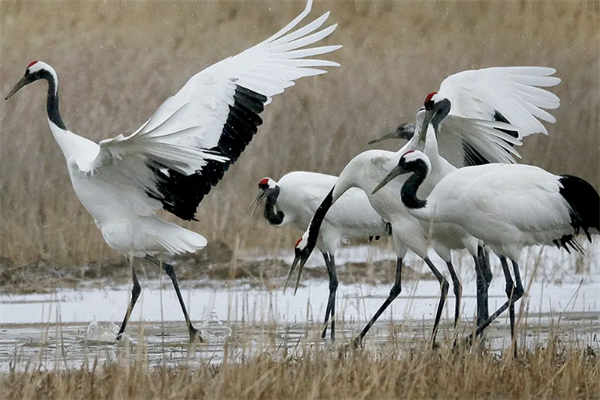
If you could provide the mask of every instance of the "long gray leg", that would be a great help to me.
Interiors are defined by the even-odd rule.
[[[507,293],[508,300],[486,320],[483,324],[479,326],[475,332],[476,336],[480,335],[483,330],[508,308],[513,307],[511,322],[511,336],[514,337],[514,303],[521,298],[524,292],[519,273],[517,264],[513,259],[513,269],[516,271],[515,278],[517,282],[516,288],[512,279],[506,259],[501,256],[500,258],[506,282],[505,292]],[[467,339],[470,340],[471,336]]]
[[[324,321],[324,326],[321,337],[322,339],[326,339],[326,334],[329,318],[331,318],[331,340],[335,342],[335,309],[336,293],[338,285],[338,281],[336,272],[335,259],[333,255],[329,253],[323,253],[323,257],[325,261],[329,278],[329,294]]]
[[[515,278],[515,284],[511,298],[511,306],[512,310],[510,310],[511,333],[511,337],[513,344],[513,355],[515,359],[517,356],[517,345],[515,335],[515,317],[514,304],[522,297],[524,293],[524,289],[522,285],[518,264],[513,260],[511,260],[513,267],[513,271]],[[506,263],[506,259],[504,259],[504,263]]]
[[[432,346],[435,345],[435,341],[437,333],[438,327],[442,312],[447,296],[449,285],[445,278],[434,265],[429,258],[425,258],[424,260],[438,280],[440,284],[441,294],[438,306],[434,323],[433,331],[431,336]]]
[[[372,326],[380,316],[400,293],[401,291],[402,258],[398,258],[396,268],[395,282],[393,286],[390,291],[389,295],[382,305],[371,319],[363,329],[359,335],[359,336],[354,339],[353,343],[356,348],[361,347],[363,339]]]
[[[133,265],[133,259],[131,265],[132,279],[133,283],[131,300],[129,304],[123,321],[119,331],[116,338],[118,340],[120,340],[125,329],[130,316],[133,309],[141,292],[141,287],[137,278]]]
[[[476,273],[477,293],[477,327],[481,326],[485,321],[489,319],[488,296],[488,289],[493,276],[489,262],[489,255],[482,246],[478,246],[478,254],[474,257]]]
[[[517,263],[511,259],[516,283],[513,283],[512,278],[510,281],[510,287],[507,279],[506,293],[509,299],[509,316],[510,322],[511,338],[513,345],[514,356],[516,359],[517,353],[517,347],[515,339],[515,309],[514,305],[522,296],[524,292]],[[500,256],[501,263],[506,275],[510,277],[510,273],[507,261],[504,256]]]
[[[450,273],[453,284],[453,290],[456,300],[455,311],[454,324],[454,328],[456,329],[458,322],[460,314],[460,307],[462,295],[462,286],[460,281],[450,260],[447,264],[448,269]]]
[[[199,333],[197,329],[193,326],[188,314],[179,288],[177,278],[174,269],[170,264],[164,263],[158,259],[149,255],[146,255],[146,259],[155,264],[161,267],[167,274],[171,279],[174,287],[187,324],[189,334],[190,338],[190,343],[194,342],[197,338],[201,343],[203,340]]]
[[[483,246],[479,246],[478,250],[481,254],[483,274],[486,284],[486,301],[487,299],[487,289],[490,285],[493,278],[493,274],[491,270],[489,251],[486,251]],[[486,305],[487,307],[487,302]]]
[[[513,295],[514,297],[515,286],[511,276],[506,258],[504,256],[500,256],[502,267],[504,272],[507,277],[505,291],[509,301],[509,315],[511,335],[511,339],[514,339],[514,324],[515,320],[514,307],[514,301],[512,301]]]

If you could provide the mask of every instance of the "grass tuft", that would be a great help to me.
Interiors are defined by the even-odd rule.
[[[241,363],[203,364],[196,366],[151,366],[145,361],[143,352],[138,353],[137,361],[88,366],[64,371],[31,368],[27,371],[13,372],[0,377],[0,399],[94,399],[117,398],[138,399],[159,398],[182,399],[222,398],[253,399],[285,398],[289,399],[358,398],[463,399],[467,398],[488,399],[504,398],[509,399],[591,399],[600,396],[600,365],[596,349],[565,345],[552,339],[549,344],[536,346],[530,350],[521,351],[517,359],[513,359],[510,350],[503,354],[491,352],[468,352],[463,349],[453,350],[448,346],[432,350],[425,344],[415,343],[406,347],[385,346],[381,349],[367,349],[352,351],[340,346],[337,352],[317,345],[300,345],[273,353],[263,352],[247,357]]]

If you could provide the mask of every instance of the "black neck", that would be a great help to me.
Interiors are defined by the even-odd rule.
[[[269,190],[266,201],[264,211],[264,216],[270,224],[275,225],[280,225],[283,221],[284,217],[284,213],[276,210],[276,205],[277,199],[280,193],[280,189],[277,185],[275,188]]]
[[[60,114],[59,106],[58,83],[53,75],[46,71],[43,71],[41,78],[47,80],[48,84],[47,109],[48,116],[51,122],[61,129],[66,130],[66,128]]]
[[[325,216],[333,203],[333,192],[336,186],[334,186],[324,199],[319,207],[315,213],[309,225],[308,230],[309,235],[308,238],[308,245],[311,249],[315,247],[319,233],[320,227]]]
[[[451,108],[451,102],[447,99],[443,99],[436,104],[437,110],[432,118],[431,123],[433,125],[434,129],[437,133],[440,122],[448,115]]]
[[[404,205],[410,209],[415,209],[424,208],[427,204],[426,200],[417,199],[417,190],[426,178],[428,170],[426,165],[423,161],[419,160],[414,162],[418,164],[411,175],[405,182],[401,190],[401,198]]]

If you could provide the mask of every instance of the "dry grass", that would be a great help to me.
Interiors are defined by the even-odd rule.
[[[224,363],[218,366],[209,365],[170,367],[150,367],[141,354],[135,363],[123,362],[61,371],[32,368],[26,372],[13,372],[0,377],[0,399],[200,399],[204,398],[267,399],[322,399],[368,398],[385,399],[396,398],[419,399],[594,399],[600,396],[600,361],[594,349],[563,345],[552,340],[547,346],[538,346],[514,359],[509,355],[500,356],[485,352],[481,354],[450,350],[446,347],[432,351],[424,345],[414,344],[409,348],[399,348],[388,345],[384,349],[353,352],[341,349],[337,352],[307,345],[271,353],[262,352],[239,363]]]
[[[598,2],[574,1],[316,1],[314,14],[332,10],[331,20],[341,25],[328,42],[344,44],[344,48],[329,57],[343,65],[323,76],[299,81],[297,86],[275,98],[264,114],[265,125],[241,158],[198,209],[200,222],[186,225],[213,240],[224,240],[233,249],[290,247],[298,232],[274,230],[258,217],[249,217],[247,207],[254,195],[257,181],[266,175],[276,178],[291,170],[300,169],[338,174],[349,159],[366,148],[366,140],[412,118],[424,95],[437,87],[445,76],[465,69],[501,65],[545,65],[555,67],[564,82],[555,90],[563,104],[554,114],[558,122],[550,128],[550,137],[531,137],[522,151],[524,160],[555,172],[579,174],[600,188],[599,70],[600,12]],[[134,130],[167,98],[196,72],[269,36],[303,9],[303,2],[221,0],[192,2],[134,2],[0,1],[0,93],[6,94],[21,76],[28,62],[39,59],[52,63],[61,77],[61,111],[69,130],[95,140]],[[92,219],[75,198],[62,157],[46,123],[43,85],[30,86],[0,107],[0,255],[20,264],[44,259],[80,265],[116,255],[105,245]]]

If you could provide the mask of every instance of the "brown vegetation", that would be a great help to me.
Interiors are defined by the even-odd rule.
[[[256,191],[257,181],[267,175],[277,179],[288,171],[300,169],[338,174],[350,158],[367,147],[365,142],[404,121],[412,120],[426,93],[436,88],[444,77],[464,69],[503,65],[542,65],[555,67],[563,82],[554,91],[562,100],[561,108],[553,112],[558,122],[549,127],[550,135],[530,138],[522,150],[523,160],[556,172],[578,174],[599,187],[599,70],[600,14],[598,2],[573,1],[316,1],[314,15],[331,9],[331,20],[340,26],[327,43],[345,46],[329,57],[342,65],[325,75],[299,81],[297,86],[276,97],[264,114],[265,123],[243,156],[199,207],[197,223],[184,224],[213,240],[222,240],[235,249],[260,248],[266,250],[292,246],[298,232],[273,230],[260,216],[250,216],[247,208]],[[179,2],[53,2],[0,1],[0,92],[6,94],[20,78],[28,62],[39,59],[54,65],[61,79],[61,108],[67,128],[94,141],[135,130],[170,95],[176,92],[194,72],[265,39],[300,12],[304,2],[222,1]],[[0,254],[18,265],[45,260],[80,265],[116,256],[105,244],[91,217],[80,205],[70,185],[63,157],[50,134],[45,115],[45,88],[36,83],[0,106]]]
[[[558,341],[550,341],[548,345],[521,352],[518,359],[513,359],[509,352],[501,356],[493,353],[470,353],[460,350],[452,351],[449,346],[431,351],[426,344],[415,343],[402,347],[390,344],[378,349],[351,351],[342,347],[336,352],[316,346],[302,345],[248,357],[241,363],[224,363],[217,366],[206,363],[192,367],[185,364],[179,367],[150,367],[141,352],[134,363],[119,362],[63,371],[38,369],[32,366],[28,372],[13,371],[0,377],[0,399],[204,399],[326,399],[368,398],[381,399],[401,398],[414,399],[593,399],[600,397],[600,362],[595,349],[561,345]]]

